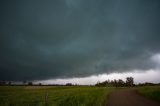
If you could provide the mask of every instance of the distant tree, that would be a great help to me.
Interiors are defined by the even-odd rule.
[[[0,85],[6,85],[6,81],[0,81]]]
[[[106,86],[109,84],[109,80],[107,80],[103,82],[103,85]]]
[[[13,83],[10,81],[9,80],[8,85],[11,85]]]
[[[126,85],[129,86],[133,86],[134,84],[134,78],[132,77],[127,77],[126,80]]]
[[[66,83],[66,86],[72,86],[72,83]]]
[[[114,78],[113,85],[116,87],[118,87],[118,81],[115,79]]]
[[[33,85],[33,83],[32,82],[28,82],[28,85]]]
[[[23,81],[23,85],[26,85],[27,81]]]
[[[110,86],[111,84],[110,85],[110,80],[107,80],[103,82],[99,82],[98,80],[97,84],[94,85],[96,86]]]
[[[43,84],[40,83],[37,85],[41,86]]]
[[[139,83],[138,86],[151,86],[158,85],[158,84],[147,82],[143,83]]]
[[[134,86],[134,78],[132,77],[128,77],[127,76],[126,81],[125,83],[122,79],[115,80],[117,79],[111,80],[107,80],[103,82],[99,82],[98,80],[97,84],[94,85],[96,86],[101,86],[99,87],[103,86],[101,87],[106,86],[112,86],[117,87],[130,86]]]
[[[101,84],[99,80],[95,85],[96,86],[101,86],[99,85]]]
[[[122,87],[126,84],[125,83],[122,79],[119,79],[117,83],[118,83],[118,86]]]

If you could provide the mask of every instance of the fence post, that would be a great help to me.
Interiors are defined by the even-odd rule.
[[[48,106],[48,92],[45,93],[45,99],[44,97],[45,101],[45,106]]]

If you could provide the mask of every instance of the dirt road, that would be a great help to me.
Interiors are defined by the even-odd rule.
[[[110,94],[108,101],[107,106],[160,106],[160,103],[158,103],[142,96],[138,95],[134,89],[124,89],[122,90],[117,90]]]

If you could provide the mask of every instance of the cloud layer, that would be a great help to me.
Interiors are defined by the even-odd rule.
[[[122,72],[136,70],[134,69],[145,70],[150,69],[155,67],[155,65],[151,58],[155,54],[160,53],[160,20],[160,2],[157,0],[129,0],[111,0],[94,0],[90,1],[82,0],[62,0],[46,1],[42,0],[28,1],[14,0],[16,1],[1,1],[0,6],[0,14],[1,12],[0,22],[0,80],[34,80],[54,78],[82,77],[104,73]]]

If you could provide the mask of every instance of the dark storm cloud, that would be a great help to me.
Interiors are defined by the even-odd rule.
[[[29,1],[13,0],[5,0],[0,2],[0,11],[1,15],[0,20],[0,80],[27,80],[72,77],[81,77],[95,74],[106,73],[130,71],[130,70],[139,69],[143,70],[153,68],[154,66],[150,60],[150,55],[160,52],[160,20],[160,4],[159,0],[86,0],[56,0],[52,1],[40,0]]]

